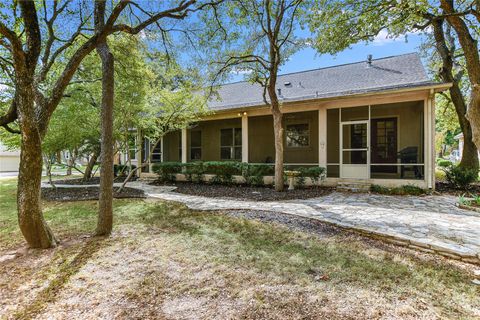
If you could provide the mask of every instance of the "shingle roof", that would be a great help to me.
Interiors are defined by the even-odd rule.
[[[381,91],[399,88],[406,88],[434,84],[428,77],[417,53],[411,53],[402,55],[373,59],[370,66],[365,61],[329,67],[281,75],[277,79],[277,89],[281,89],[281,99],[286,102],[299,101],[320,98],[326,98]],[[263,90],[260,85],[242,81],[221,86],[218,90],[219,99],[215,98],[209,101],[209,110],[223,110],[264,105],[262,96]]]

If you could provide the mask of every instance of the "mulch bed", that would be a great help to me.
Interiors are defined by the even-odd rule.
[[[85,182],[82,178],[69,179],[59,180],[55,180],[54,182],[55,184],[76,185],[96,185],[100,184],[100,177],[93,177]],[[116,177],[114,180],[115,183],[119,183],[124,182],[124,181],[126,177]],[[132,176],[129,182],[138,180],[136,176]]]
[[[459,196],[466,194],[466,195],[473,194],[479,194],[480,192],[480,184],[477,183],[471,184],[467,190],[463,189],[454,188],[449,184],[445,182],[439,181],[437,181],[435,187],[436,185],[435,191],[439,193],[452,195]]]
[[[290,190],[286,190],[282,192],[278,192],[269,187],[254,187],[243,185],[226,185],[204,184],[199,184],[187,182],[177,182],[171,185],[177,186],[176,192],[184,194],[218,198],[230,198],[263,201],[291,200],[298,199],[306,199],[324,196],[332,192],[334,188],[320,187],[308,187],[300,189]],[[153,185],[166,185],[154,180]]]
[[[42,188],[41,193],[43,199],[50,201],[70,201],[93,200],[99,200],[99,187],[86,187],[82,188],[77,187],[75,188]],[[120,194],[114,191],[114,198],[147,198],[142,190],[131,188],[125,187]]]

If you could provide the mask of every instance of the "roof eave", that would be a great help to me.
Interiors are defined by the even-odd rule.
[[[422,85],[415,87],[402,88],[388,89],[383,90],[360,93],[355,93],[337,96],[328,97],[324,97],[309,99],[301,99],[285,101],[284,103],[286,104],[302,102],[302,103],[311,101],[312,102],[327,101],[345,99],[361,97],[368,97],[368,96],[400,93],[427,90],[432,90],[436,93],[442,92],[449,89],[452,85],[452,83],[440,83],[436,84],[432,84]],[[253,105],[241,106],[233,108],[229,108],[216,110],[211,111],[216,114],[223,113],[230,113],[235,112],[242,111],[246,109],[257,108],[264,108],[268,106],[264,104],[259,104],[257,105]]]

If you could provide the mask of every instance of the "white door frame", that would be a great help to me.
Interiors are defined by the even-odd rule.
[[[357,121],[346,121],[340,122],[339,130],[340,132],[339,136],[340,138],[340,178],[363,179],[369,179],[370,175],[370,151],[369,153],[370,145],[370,120],[359,120]],[[366,124],[367,128],[367,148],[357,148],[343,149],[343,125],[351,125],[354,124]],[[351,167],[349,168],[356,167],[359,169],[364,168],[363,175],[356,176],[348,176],[344,173],[343,152],[346,151],[366,151],[367,156],[365,165],[361,164],[355,164],[345,165]],[[362,170],[357,172],[362,173]]]

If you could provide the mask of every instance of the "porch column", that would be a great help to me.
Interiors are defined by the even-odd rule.
[[[183,163],[187,163],[187,128],[183,128],[181,131],[181,162]]]
[[[326,146],[327,132],[327,109],[324,107],[320,107],[318,111],[318,165],[326,169],[327,163],[327,150]]]
[[[137,164],[137,168],[142,166],[143,164],[143,160],[142,158],[143,154],[142,149],[143,143],[142,134],[141,130],[137,130],[136,137],[136,154]],[[135,175],[140,178],[142,169],[138,169]]]
[[[249,159],[248,150],[249,150],[248,131],[248,116],[246,112],[245,111],[242,115],[241,129],[242,131],[242,162],[247,163],[248,163]]]
[[[424,171],[425,179],[428,189],[433,188],[434,172],[432,157],[432,148],[434,148],[434,144],[432,140],[434,136],[432,133],[432,125],[434,116],[432,114],[432,104],[434,93],[431,91],[427,98],[425,102],[424,113],[424,138],[425,136],[424,145]]]
[[[435,131],[436,123],[435,125],[436,120],[435,113],[435,93],[433,89],[432,90],[431,88],[429,97],[430,101],[430,115],[429,113],[430,119],[430,160],[430,180],[431,188],[435,190]]]
[[[161,161],[163,164],[164,160],[164,136],[162,135],[160,140],[161,146]]]

